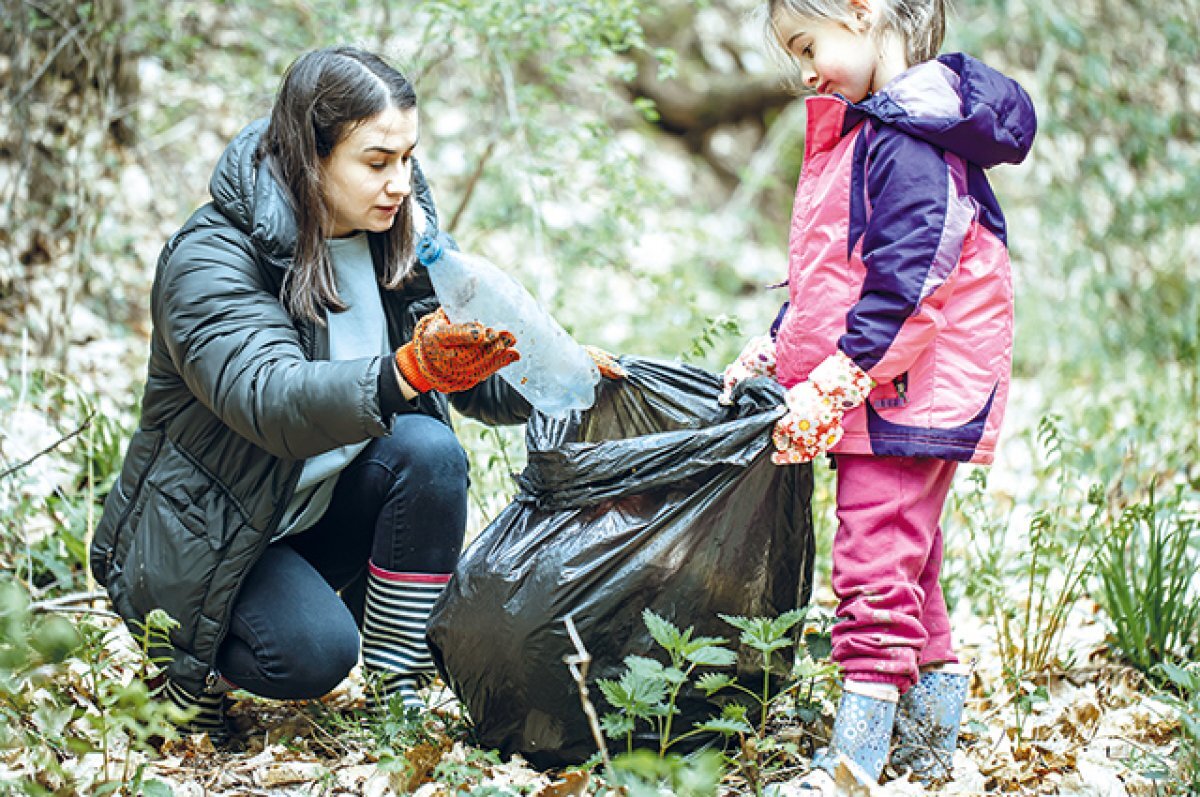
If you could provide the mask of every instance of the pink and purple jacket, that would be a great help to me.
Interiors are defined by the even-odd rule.
[[[862,103],[852,104],[837,95],[808,98],[806,151],[796,196],[790,236],[789,303],[776,331],[777,377],[786,388],[805,380],[814,367],[839,348],[878,383],[864,405],[846,413],[844,436],[831,452],[888,456],[923,456],[980,463],[991,463],[1006,401],[1011,368],[1013,297],[1004,218],[983,169],[1024,160],[1036,132],[1033,102],[1017,83],[967,55],[951,54],[912,67]]]

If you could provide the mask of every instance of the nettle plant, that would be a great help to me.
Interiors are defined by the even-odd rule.
[[[114,652],[111,627],[85,617],[72,621],[58,615],[36,612],[23,588],[15,584],[0,585],[0,754],[18,754],[18,765],[0,776],[0,793],[45,794],[69,793],[162,795],[170,792],[163,783],[148,777],[143,756],[154,753],[156,740],[175,736],[175,722],[186,718],[165,701],[155,699],[155,690],[147,685],[150,667],[164,662],[151,659],[151,653],[162,646],[175,622],[162,611],[151,612],[134,640],[142,669],[134,673],[127,656]],[[68,761],[92,753],[99,765],[93,769],[71,768]]]
[[[628,757],[645,757],[646,750],[633,753],[635,731],[646,726],[657,739],[659,758],[668,758],[682,741],[716,736],[737,744],[729,761],[753,783],[780,762],[800,754],[798,746],[768,734],[768,721],[775,716],[810,722],[820,717],[821,700],[834,680],[836,668],[827,661],[818,661],[812,654],[827,648],[827,625],[815,633],[804,635],[804,643],[797,646],[797,627],[804,625],[806,610],[794,609],[774,618],[748,618],[720,614],[720,618],[741,632],[737,645],[757,655],[760,673],[749,686],[727,671],[738,662],[738,653],[724,637],[695,636],[692,628],[681,629],[647,608],[642,617],[655,642],[667,653],[667,663],[643,656],[630,656],[625,659],[626,669],[618,680],[600,679],[596,684],[616,711],[605,714],[600,723],[608,738],[625,742]],[[680,713],[677,703],[680,695],[689,682],[708,698],[723,692],[728,698],[717,715],[680,730],[673,722]],[[793,651],[792,662],[784,664],[783,652]],[[757,725],[751,721],[751,710],[758,715]]]
[[[673,719],[680,713],[676,705],[680,692],[699,667],[717,668],[733,666],[738,661],[736,652],[725,647],[727,640],[720,637],[693,636],[693,628],[682,630],[647,608],[643,613],[643,619],[655,642],[667,652],[669,663],[665,665],[656,659],[633,655],[625,658],[626,670],[619,680],[599,679],[597,684],[608,701],[619,712],[603,715],[601,724],[607,736],[615,740],[625,739],[627,752],[633,752],[634,733],[640,723],[648,724],[658,737],[660,756],[685,739],[726,728],[732,732],[752,731],[741,718],[731,717],[700,724],[678,735],[673,734]]]

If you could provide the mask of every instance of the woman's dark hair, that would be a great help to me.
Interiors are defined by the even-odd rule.
[[[282,298],[290,314],[324,324],[324,310],[339,312],[346,309],[337,292],[333,268],[325,241],[332,232],[333,216],[321,185],[321,162],[358,124],[392,107],[403,110],[416,107],[416,95],[408,79],[378,56],[347,45],[311,51],[297,59],[284,75],[258,155],[270,158],[270,166],[291,200],[298,228],[293,261],[283,283]],[[403,199],[393,226],[385,233],[368,233],[380,285],[387,289],[398,289],[410,272],[413,260],[412,196]]]

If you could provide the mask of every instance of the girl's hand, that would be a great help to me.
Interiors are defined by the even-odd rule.
[[[724,369],[723,376],[723,390],[718,398],[719,404],[728,405],[732,403],[732,393],[735,386],[740,382],[753,377],[766,376],[774,378],[776,362],[775,345],[773,339],[768,336],[757,336],[749,341],[735,360]]]
[[[510,332],[486,327],[476,322],[456,324],[450,322],[442,308],[418,320],[412,340],[398,349],[395,358],[400,373],[408,384],[420,393],[435,390],[445,393],[461,391],[473,387],[500,369],[521,358],[515,347],[516,339]]]
[[[827,358],[810,373],[809,379],[790,388],[786,394],[785,401],[788,411],[776,424],[772,435],[772,442],[777,450],[772,455],[772,462],[780,465],[807,462],[828,451],[841,440],[844,431],[842,423],[845,412],[863,404],[875,382],[846,355],[839,351]]]
[[[771,439],[777,451],[772,454],[772,462],[779,465],[809,462],[827,451],[839,442],[843,434],[842,421],[844,413],[840,406],[830,397],[822,395],[810,380],[794,385],[787,393],[787,412],[775,425]]]

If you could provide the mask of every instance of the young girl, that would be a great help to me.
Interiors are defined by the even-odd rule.
[[[1037,127],[1032,103],[1018,84],[964,54],[935,57],[944,32],[943,0],[769,0],[770,33],[794,60],[808,90],[806,148],[790,232],[789,299],[773,341],[755,340],[726,374],[727,386],[751,374],[770,372],[787,388],[787,412],[775,428],[776,463],[806,462],[829,451],[836,467],[838,528],[833,545],[832,585],[839,600],[833,655],[846,680],[829,748],[819,753],[804,785],[832,794],[831,772],[846,758],[877,782],[896,736],[890,762],[929,783],[949,777],[967,686],[967,672],[957,661],[938,577],[942,558],[941,511],[958,462],[990,463],[1008,389],[1012,333],[1012,293],[1004,217],[983,173],[985,168],[1024,159]]]
[[[487,423],[522,423],[531,411],[525,400],[492,374],[518,357],[512,334],[474,324],[451,324],[440,310],[425,269],[414,262],[414,202],[429,220],[434,212],[413,157],[419,136],[416,96],[408,79],[376,55],[347,46],[306,52],[287,70],[269,118],[250,124],[228,147],[211,178],[211,199],[172,236],[161,253],[151,296],[153,330],[140,425],[130,442],[120,477],[108,496],[91,551],[91,566],[119,612],[135,630],[153,608],[165,609],[178,623],[167,651],[165,694],[178,705],[200,711],[185,729],[225,737],[225,692],[234,686],[273,699],[320,697],[342,681],[361,656],[367,670],[378,674],[382,695],[418,707],[417,685],[434,667],[425,639],[426,620],[460,554],[467,517],[468,461],[450,425],[449,405]]]

